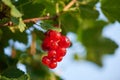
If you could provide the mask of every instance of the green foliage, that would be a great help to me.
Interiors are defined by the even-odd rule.
[[[101,66],[102,66],[102,64],[101,60],[103,55],[105,54],[109,54],[114,53],[114,50],[118,47],[114,42],[109,39],[103,37],[101,34],[103,27],[107,24],[103,21],[96,21],[93,26],[95,27],[89,28],[84,30],[82,34],[82,42],[85,47],[86,47],[87,51],[87,56],[86,56],[88,60],[92,61]]]
[[[26,32],[22,32],[22,33],[18,31],[17,30],[14,34],[9,28],[5,27],[7,28],[3,28],[2,31],[1,42],[0,40],[1,45],[5,47],[8,46],[8,42],[10,39],[14,39],[12,40],[17,41],[27,44],[27,40],[28,42],[27,37],[27,33]]]
[[[49,0],[28,0],[22,1],[24,0],[18,0],[18,3],[17,1],[16,5],[23,15],[24,15],[23,18],[28,18],[39,17],[43,15],[46,15],[46,13],[55,14],[55,5],[53,0],[53,2]]]
[[[66,14],[64,14],[60,16],[61,23],[62,27],[62,32],[65,33],[72,31],[72,32],[76,32],[76,30],[80,27],[81,27],[80,23],[81,24],[80,20],[81,22],[80,17],[78,12],[69,12]]]
[[[26,26],[26,23],[25,25],[22,19],[23,18],[17,18],[19,19],[15,18],[11,18],[11,21],[15,24],[12,26],[7,26],[10,27],[11,31],[14,32],[15,32],[15,30],[19,29],[20,32],[23,32],[25,30]]]
[[[10,67],[3,72],[0,76],[0,80],[30,80],[29,76],[27,74],[23,74],[25,73],[20,70],[15,67],[17,66],[12,66]]]
[[[41,28],[45,30],[45,31],[51,29],[61,32],[63,34],[67,34],[68,32],[72,32],[76,34],[77,36],[78,42],[81,42],[86,49],[87,53],[85,60],[87,60],[95,63],[100,66],[102,66],[102,64],[101,60],[104,55],[109,54],[113,54],[116,48],[118,47],[116,43],[109,39],[102,36],[102,31],[106,25],[107,25],[116,21],[120,21],[120,17],[119,15],[120,13],[119,8],[120,1],[112,0],[111,1],[107,0],[79,0],[68,8],[65,12],[64,7],[69,4],[71,0],[1,0],[0,3],[0,80],[62,80],[59,76],[42,64],[41,61],[42,56],[46,55],[46,51],[45,53],[41,48],[41,44],[43,40],[44,36],[44,31],[38,29],[33,26],[32,25],[41,19],[43,19],[40,24],[36,25]],[[24,43],[25,45],[29,42],[28,37],[30,35],[32,36],[32,40],[24,51],[21,51],[15,50],[14,43],[12,46],[7,43],[11,39]],[[95,5],[99,2],[101,3],[101,7],[103,14],[107,17],[108,21],[107,22],[99,20],[98,21],[99,14],[98,10],[97,12]],[[26,66],[27,74],[16,68],[16,63],[20,62]],[[12,49],[11,52],[11,56],[9,56],[5,55],[4,49],[8,46]],[[80,57],[79,53],[78,53],[74,55],[73,56],[75,60],[79,60],[84,59]],[[30,32],[27,35],[26,30]],[[35,54],[32,53],[34,50]]]
[[[12,18],[13,17],[11,20],[13,22],[15,28],[16,27],[15,29],[17,29],[18,28],[20,31],[23,32],[25,29],[26,26],[23,22],[21,17],[22,17],[22,14],[19,12],[19,10],[17,10],[17,8],[12,4],[11,0],[2,0],[3,3],[10,8],[10,13]],[[16,19],[16,20],[13,20],[13,19]],[[13,26],[10,26],[10,27],[13,27]],[[15,18],[14,17],[15,17]]]
[[[15,78],[19,77],[23,74],[25,73],[21,71],[14,66],[13,66],[11,67],[10,67],[4,71],[1,75],[5,76],[9,78]]]
[[[8,78],[4,76],[1,76],[0,74],[0,80],[30,80],[28,76],[29,75],[23,75],[17,78]]]
[[[10,12],[13,17],[21,17],[22,15],[12,3],[11,0],[2,0],[3,3],[9,7],[10,7]]]
[[[120,8],[119,3],[120,5],[120,0],[110,0],[112,1],[106,0],[101,0],[101,8],[103,12],[110,22],[113,22],[117,20],[120,21],[120,15],[119,17],[120,11],[119,10]]]
[[[97,0],[84,0],[82,1],[86,3],[84,4],[81,3],[80,5],[82,6],[79,7],[80,13],[81,18],[86,19],[97,19],[99,14],[95,7],[95,4],[99,1]]]

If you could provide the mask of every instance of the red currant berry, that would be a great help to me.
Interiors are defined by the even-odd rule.
[[[46,56],[45,55],[42,59],[42,63],[46,65],[49,65],[50,63],[50,59]]]
[[[49,68],[53,69],[57,67],[57,62],[52,62],[48,65],[49,67]]]
[[[51,42],[50,47],[50,49],[54,49],[54,50],[58,48],[59,44],[58,46],[58,42],[53,42],[55,41]]]
[[[57,62],[57,59],[54,57],[53,57],[49,60],[52,62]]]
[[[58,32],[53,30],[48,30],[50,31],[47,31],[46,35],[50,37],[51,39],[55,40],[59,40],[61,37],[61,33]]]
[[[57,62],[61,62],[63,58],[64,57],[58,57],[56,58]]]
[[[56,51],[57,55],[56,53],[57,57],[61,57],[62,55],[62,57],[66,55],[66,48],[63,48],[59,47]]]
[[[70,46],[71,43],[68,37],[64,36],[61,36],[61,40],[59,41],[59,45],[62,47],[66,48]]]
[[[45,50],[49,50],[50,44],[51,44],[51,40],[47,37],[46,37],[43,42],[42,45],[42,49]]]
[[[51,50],[49,51],[48,52],[48,57],[50,58],[56,56],[56,51],[55,50]]]
[[[58,42],[56,42],[52,40],[48,37],[46,37],[43,42],[42,45],[42,49],[45,50],[57,49],[58,45]]]

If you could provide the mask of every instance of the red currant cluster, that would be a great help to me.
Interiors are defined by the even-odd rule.
[[[69,39],[65,36],[61,35],[61,33],[53,30],[50,30],[46,32],[45,35],[46,36],[44,40],[43,39],[42,48],[43,50],[48,51],[48,55],[43,57],[42,59],[42,63],[46,65],[50,68],[52,69],[57,67],[57,62],[63,61],[62,60],[63,58],[66,54],[66,47],[67,49],[70,45],[71,44]]]

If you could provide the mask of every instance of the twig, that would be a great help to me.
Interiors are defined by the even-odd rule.
[[[23,20],[24,23],[31,23],[29,22],[34,23],[35,23],[40,20],[46,20],[53,19],[57,18],[57,15],[53,16],[54,17],[47,16],[36,18],[32,18]],[[10,26],[15,25],[11,22],[11,21],[4,24],[0,24],[0,26]]]
[[[64,11],[68,11],[71,6],[75,4],[77,0],[73,0],[69,3],[67,3],[69,4],[65,6],[63,10]]]

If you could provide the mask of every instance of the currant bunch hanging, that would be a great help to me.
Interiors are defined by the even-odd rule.
[[[66,48],[68,48],[69,47],[71,43],[68,37],[61,35],[61,33],[53,30],[49,30],[45,33],[45,37],[42,44],[42,49],[48,52],[47,56],[44,56],[42,59],[42,63],[49,67],[49,68],[53,69],[57,67],[57,62],[63,61],[62,60],[63,58],[66,54]]]

